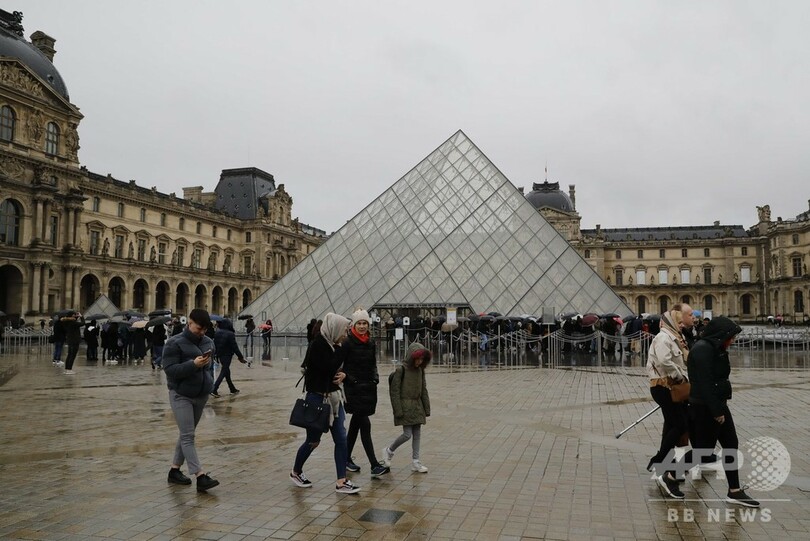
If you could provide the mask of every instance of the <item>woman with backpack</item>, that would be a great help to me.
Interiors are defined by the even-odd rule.
[[[377,396],[377,386],[379,382],[379,376],[377,368],[375,342],[369,337],[370,319],[367,310],[359,309],[353,313],[348,337],[337,351],[337,357],[346,375],[343,385],[346,398],[346,412],[352,414],[349,426],[347,440],[348,471],[359,472],[360,468],[354,461],[351,454],[359,432],[362,444],[370,464],[372,479],[390,472],[390,468],[377,460],[371,435],[371,426],[370,417],[376,412]]]
[[[411,471],[421,473],[427,473],[429,469],[420,462],[420,452],[421,426],[426,423],[426,418],[430,416],[430,401],[426,385],[425,368],[432,358],[431,352],[418,342],[414,342],[409,346],[407,358],[403,361],[403,365],[397,367],[396,371],[389,375],[389,392],[394,415],[394,425],[403,427],[403,433],[399,436],[388,446],[382,449],[383,460],[386,466],[390,466],[391,461],[397,448],[412,438],[412,460]]]
[[[319,334],[308,347],[304,362],[304,377],[305,401],[314,404],[329,403],[332,413],[330,430],[335,446],[334,454],[337,474],[335,489],[337,493],[352,494],[359,492],[360,488],[346,478],[346,466],[348,458],[345,425],[345,411],[343,405],[343,396],[339,386],[347,375],[339,369],[341,365],[335,351],[345,339],[350,320],[337,314],[328,313],[325,317]],[[304,463],[319,445],[323,433],[318,429],[306,429],[306,441],[298,449],[290,478],[295,485],[302,488],[310,488],[312,484],[303,472]]]

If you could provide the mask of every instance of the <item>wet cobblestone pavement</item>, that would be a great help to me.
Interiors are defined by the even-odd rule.
[[[658,412],[618,440],[613,436],[653,407],[641,369],[579,367],[448,372],[440,367],[431,367],[428,380],[433,413],[422,433],[422,460],[431,470],[426,474],[411,474],[408,444],[395,455],[391,474],[372,480],[359,441],[353,453],[363,472],[349,475],[363,490],[357,495],[335,494],[331,438],[327,435],[305,469],[314,486],[305,490],[293,486],[287,477],[304,432],[286,423],[295,398],[298,361],[274,362],[272,367],[235,365],[234,380],[242,393],[210,400],[196,435],[203,466],[222,484],[204,495],[193,488],[165,483],[177,432],[168,403],[164,376],[147,365],[96,365],[78,361],[75,376],[67,376],[45,356],[0,356],[0,539],[304,539],[469,539],[513,541],[531,539],[810,539],[810,427],[810,371],[739,368],[732,374],[736,392],[731,403],[741,443],[761,435],[776,438],[786,446],[792,457],[791,474],[783,485],[770,492],[749,491],[763,502],[763,509],[749,513],[716,500],[725,496],[726,481],[710,476],[685,482],[686,502],[666,501],[644,468],[659,440],[661,418]],[[377,449],[396,437],[387,393],[388,366],[381,365],[380,404],[372,426]]]

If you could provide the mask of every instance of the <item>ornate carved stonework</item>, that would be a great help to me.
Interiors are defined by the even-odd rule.
[[[11,63],[5,62],[0,64],[0,82],[29,95],[42,99],[50,100],[40,82],[38,81],[25,70]]]
[[[79,142],[79,136],[77,130],[77,126],[75,123],[71,123],[66,131],[65,138],[68,157],[73,159],[77,158],[77,153],[80,147]]]
[[[33,143],[39,144],[44,131],[44,117],[41,111],[36,108],[29,116],[26,124],[29,140]]]
[[[4,156],[0,158],[0,173],[10,178],[17,180],[24,180],[25,173],[26,169],[19,160],[9,157]]]

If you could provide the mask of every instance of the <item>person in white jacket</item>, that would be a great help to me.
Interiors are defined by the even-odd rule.
[[[666,469],[658,478],[658,483],[670,497],[683,498],[683,494],[678,488],[674,472],[662,464],[680,440],[688,431],[688,420],[686,402],[672,402],[671,385],[688,381],[687,369],[688,347],[682,332],[683,327],[692,327],[692,308],[685,304],[677,304],[670,310],[661,316],[661,330],[651,343],[647,365],[651,396],[660,407],[664,420],[661,440],[658,453],[651,458],[647,466],[647,471]]]

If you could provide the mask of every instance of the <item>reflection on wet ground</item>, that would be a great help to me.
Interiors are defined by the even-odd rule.
[[[0,356],[0,373],[9,375],[0,386],[0,474],[0,539],[553,539],[808,538],[810,503],[803,491],[810,489],[809,441],[806,424],[810,377],[796,361],[755,351],[748,361],[733,354],[735,395],[732,406],[741,442],[768,435],[782,441],[793,457],[790,478],[776,490],[755,494],[767,502],[772,520],[710,520],[708,511],[734,509],[719,501],[725,494],[725,481],[712,478],[686,481],[687,502],[666,501],[643,467],[660,439],[661,420],[657,413],[617,440],[614,435],[653,408],[642,366],[637,360],[614,356],[612,364],[579,352],[554,367],[509,364],[495,353],[473,363],[436,363],[427,374],[433,412],[422,432],[422,460],[431,470],[426,474],[412,474],[408,444],[397,452],[389,475],[373,480],[359,440],[353,454],[362,471],[350,477],[363,488],[359,496],[335,495],[333,448],[327,435],[305,469],[314,486],[303,491],[286,479],[303,432],[288,424],[289,410],[298,394],[299,360],[290,349],[272,353],[272,367],[234,365],[234,381],[242,393],[209,400],[198,429],[197,442],[203,466],[223,483],[209,494],[198,494],[190,487],[167,485],[165,478],[177,434],[162,373],[147,365],[78,363],[75,376],[67,376],[42,355]],[[378,450],[400,433],[393,425],[386,376],[391,369],[390,358],[383,358],[377,414],[372,418],[374,443]],[[681,519],[668,521],[669,509],[676,509]],[[682,520],[685,508],[695,514],[693,521]]]

